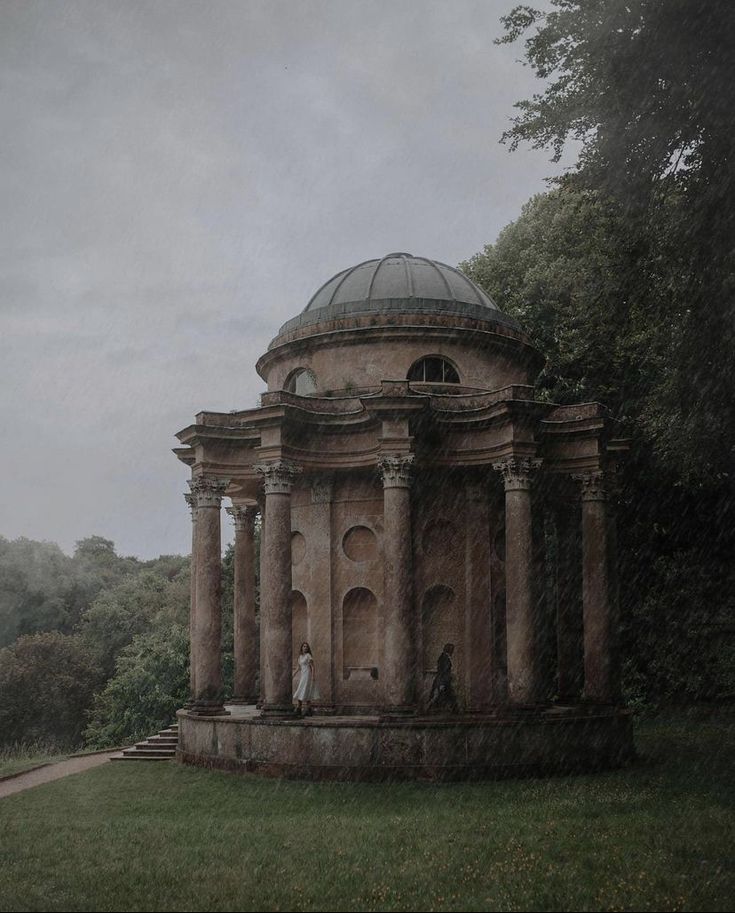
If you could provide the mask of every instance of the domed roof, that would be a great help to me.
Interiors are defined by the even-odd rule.
[[[358,313],[412,312],[453,313],[502,323],[518,328],[515,321],[503,314],[488,295],[459,270],[444,263],[402,252],[395,252],[378,259],[368,260],[338,273],[318,289],[300,315],[284,324],[278,335],[303,326]]]
[[[317,291],[306,306],[307,311],[342,303],[378,301],[388,299],[428,299],[476,304],[496,310],[497,306],[482,290],[457,269],[439,262],[405,253],[390,253],[380,259],[372,259],[342,271],[333,277]]]

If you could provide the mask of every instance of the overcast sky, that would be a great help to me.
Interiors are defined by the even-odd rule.
[[[0,9],[0,416],[3,430],[0,535],[54,540],[69,552],[78,538],[98,533],[114,540],[120,553],[147,557],[190,550],[190,519],[183,497],[188,471],[171,453],[176,434],[200,409],[226,410],[254,406],[263,386],[253,367],[281,323],[301,311],[314,290],[340,269],[397,249],[455,264],[483,248],[557,169],[544,152],[510,151],[498,141],[513,112],[512,103],[540,89],[516,48],[492,45],[512,0],[387,0],[303,0],[43,2],[1,0]]]

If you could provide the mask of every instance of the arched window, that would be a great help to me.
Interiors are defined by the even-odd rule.
[[[316,392],[316,378],[313,372],[306,368],[297,368],[288,376],[285,386],[286,391],[302,396],[313,396]]]
[[[460,380],[458,372],[454,365],[447,359],[440,356],[433,355],[421,358],[412,365],[407,376],[408,381],[432,383],[446,383],[459,384]]]

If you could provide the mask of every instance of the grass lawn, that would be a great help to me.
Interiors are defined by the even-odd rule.
[[[735,897],[734,849],[735,845],[735,720],[731,716],[717,720],[664,719],[639,725],[636,742],[644,758],[631,769],[593,776],[472,784],[310,784],[259,779],[154,762],[111,764],[0,800],[0,910],[729,910]]]

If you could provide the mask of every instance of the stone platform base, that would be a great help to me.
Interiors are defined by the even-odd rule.
[[[261,718],[254,706],[230,706],[230,716],[207,717],[178,710],[179,739],[176,757],[179,762],[213,768],[252,772],[268,776],[321,780],[460,780],[580,772],[622,766],[634,758],[631,716],[625,709],[591,706],[508,709],[503,707],[486,713],[389,719],[366,716],[314,716],[301,719]]]

